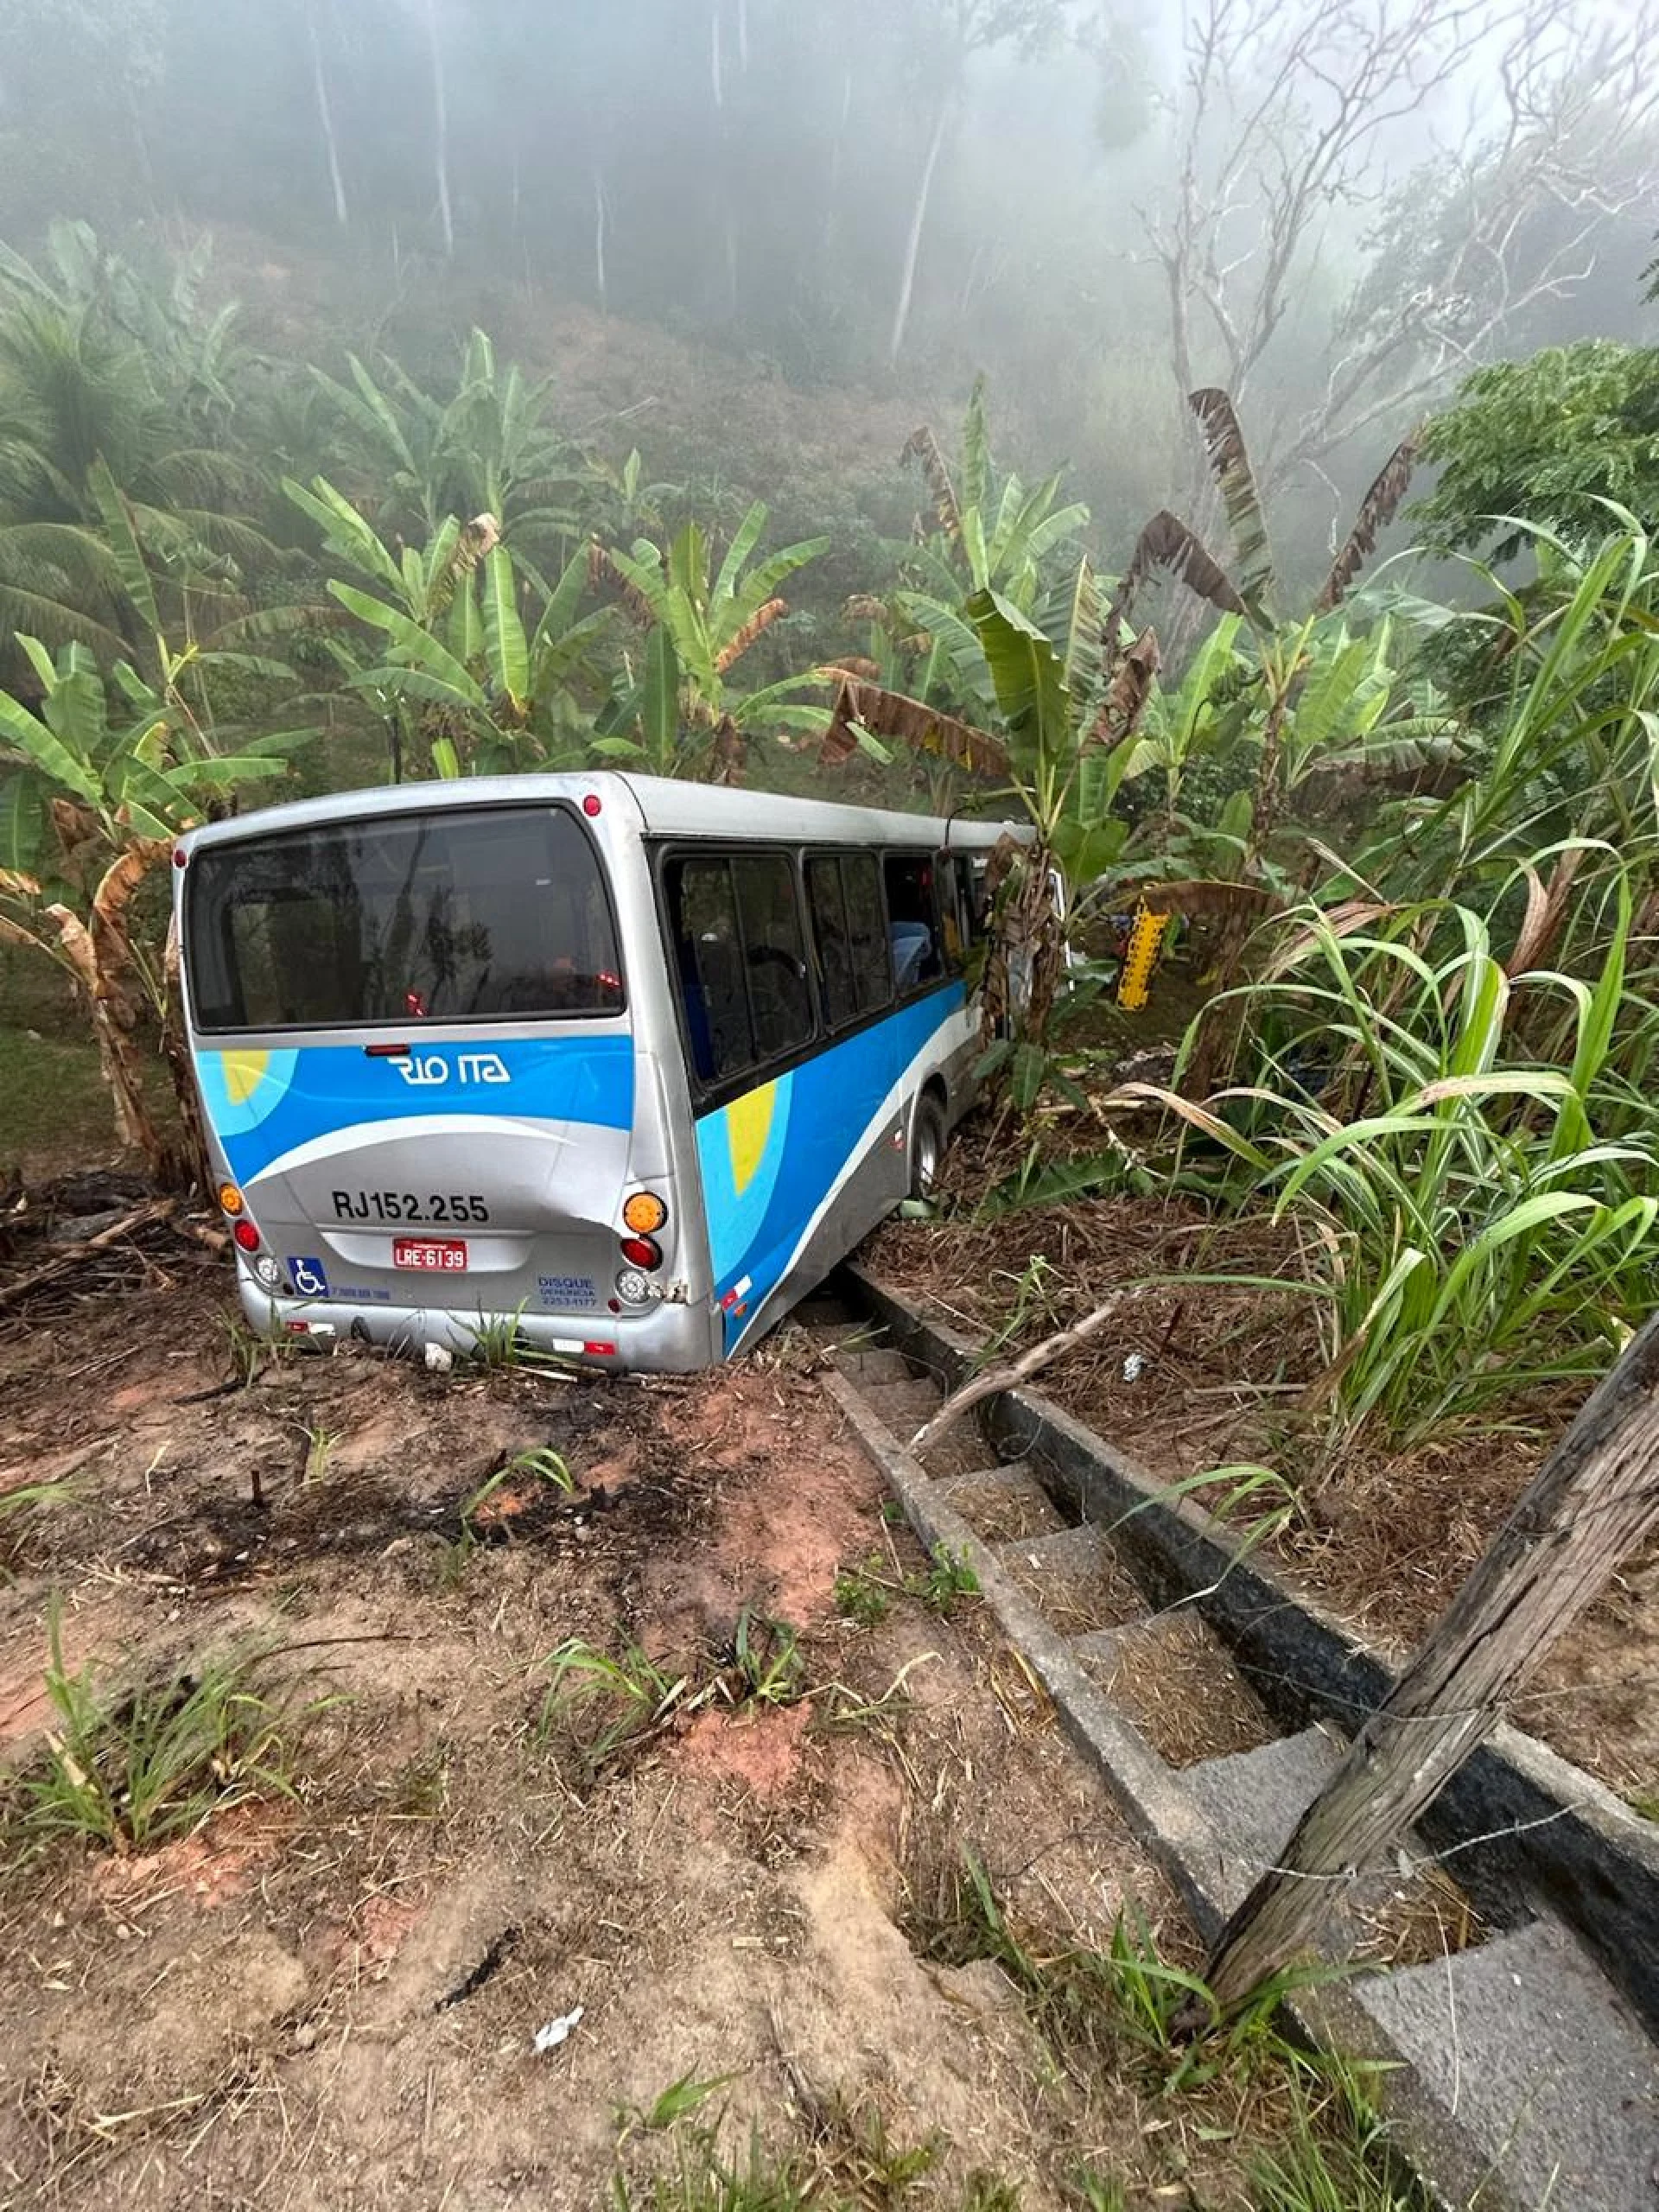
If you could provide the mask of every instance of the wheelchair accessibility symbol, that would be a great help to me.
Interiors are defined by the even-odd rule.
[[[326,1296],[329,1290],[323,1263],[315,1257],[296,1257],[289,1259],[288,1268],[295,1290],[300,1296],[309,1298]]]

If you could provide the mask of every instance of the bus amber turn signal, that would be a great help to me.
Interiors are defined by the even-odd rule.
[[[649,1236],[661,1229],[667,1218],[667,1209],[664,1202],[654,1192],[646,1191],[633,1193],[624,1205],[622,1218],[629,1230],[639,1236]]]

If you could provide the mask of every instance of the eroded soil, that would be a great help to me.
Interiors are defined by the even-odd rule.
[[[861,1566],[895,1586],[922,1565],[820,1389],[804,1339],[786,1335],[743,1366],[683,1382],[557,1379],[512,1369],[438,1378],[363,1350],[258,1358],[233,1330],[222,1265],[195,1246],[147,1235],[122,1261],[0,1325],[0,1497],[49,1480],[67,1496],[3,1519],[12,1577],[0,1592],[0,1738],[12,1777],[36,1760],[55,1715],[42,1683],[54,1609],[67,1669],[96,1664],[116,1688],[190,1668],[251,1637],[270,1648],[258,1682],[290,1700],[277,1788],[257,1788],[161,1848],[113,1853],[73,1839],[25,1851],[14,1825],[0,1894],[0,2203],[596,2208],[618,2169],[647,2177],[681,2151],[640,2120],[671,2083],[723,2077],[687,2121],[805,2151],[849,2202],[1073,2204],[1079,2164],[1132,2182],[1130,2202],[1246,2203],[1239,2105],[1155,2109],[1113,2075],[1060,2063],[997,1966],[939,1946],[971,1849],[1019,1921],[1057,1942],[1103,1942],[1130,1897],[1179,1956],[1191,1940],[1168,1897],[975,1601],[942,1619],[912,1594],[863,1628],[837,1616],[837,1572]],[[550,1656],[575,1639],[613,1656],[637,1645],[680,1698],[631,1749],[588,1764],[575,1706],[547,1703]],[[734,1656],[768,1623],[787,1623],[799,1657],[765,1696],[750,1694]],[[550,1446],[571,1486],[512,1475],[464,1521],[463,1508],[513,1454]],[[880,2194],[884,2161],[931,2143],[936,2158],[910,2193]],[[581,2007],[575,2031],[538,2056],[535,2031]],[[971,2196],[976,2172],[1018,2194]]]

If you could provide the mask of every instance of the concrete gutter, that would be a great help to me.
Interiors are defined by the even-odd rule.
[[[1394,1678],[1387,1666],[1332,1617],[1277,1579],[1258,1554],[1240,1561],[1231,1534],[1189,1498],[1173,1497],[1146,1471],[1037,1391],[1014,1389],[975,1409],[1002,1457],[1037,1458],[1082,1518],[1107,1531],[1153,1607],[1192,1604],[1229,1647],[1235,1662],[1274,1718],[1289,1730],[1325,1719],[1346,1733],[1387,1694]],[[1503,1726],[1448,1786],[1420,1826],[1426,1841],[1439,1853],[1455,1853],[1455,1875],[1489,1923],[1517,1929],[1538,1906],[1559,1915],[1634,2009],[1650,2036],[1659,2037],[1659,1827],[1641,1818],[1601,1783],[1520,1731]],[[900,1352],[950,1390],[976,1369],[976,1347],[936,1320],[924,1317],[871,1274],[853,1265],[842,1271],[852,1299],[884,1323]]]

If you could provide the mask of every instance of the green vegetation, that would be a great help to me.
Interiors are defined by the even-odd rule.
[[[194,1667],[120,1691],[90,1663],[73,1670],[64,1663],[60,1611],[54,1606],[48,1622],[50,1660],[44,1681],[54,1718],[41,1758],[11,1777],[6,1825],[15,1842],[28,1848],[71,1836],[118,1853],[143,1850],[194,1830],[214,1813],[258,1795],[293,1796],[294,1741],[328,1700],[296,1705],[291,1690],[256,1687],[270,1654],[256,1649],[209,1657]]]
[[[924,1956],[950,1965],[989,1959],[1008,1977],[1057,2065],[1081,2082],[1111,2079],[1127,2065],[1141,2093],[1172,2108],[1192,2105],[1201,2139],[1272,2140],[1249,2158],[1250,2204],[1260,2212],[1421,2212],[1424,2201],[1415,2186],[1399,2178],[1374,2101],[1375,2070],[1307,2048],[1287,2035],[1281,2015],[1286,1997],[1332,1970],[1315,1967],[1280,1976],[1259,1992],[1249,2009],[1223,2023],[1201,1978],[1163,1958],[1151,1927],[1135,1908],[1121,1910],[1103,1952],[1017,1928],[978,1855],[968,1847],[942,1873],[937,1895],[916,1903],[910,1934]],[[1116,2179],[1084,2168],[1071,2178],[1078,2202],[1091,2212],[1114,2211],[1126,2201]]]

